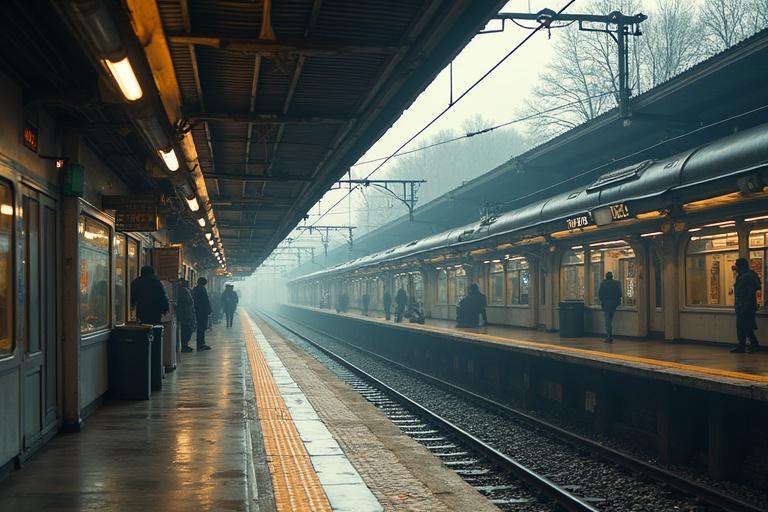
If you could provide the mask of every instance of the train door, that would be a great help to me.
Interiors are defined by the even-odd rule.
[[[57,417],[57,405],[58,315],[57,236],[58,216],[56,204],[51,198],[33,189],[25,188],[22,201],[24,229],[24,276],[26,293],[24,319],[23,353],[22,357],[24,449],[28,450],[36,445],[46,433],[55,428]]]

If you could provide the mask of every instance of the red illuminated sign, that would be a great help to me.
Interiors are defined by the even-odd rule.
[[[34,152],[38,152],[38,129],[33,125],[29,123],[26,123],[23,130],[23,141],[25,146]]]

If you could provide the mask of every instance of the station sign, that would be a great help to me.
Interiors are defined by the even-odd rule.
[[[593,224],[593,222],[590,213],[585,213],[576,216],[567,218],[566,220],[566,224],[569,230],[573,231],[574,230],[586,227]]]
[[[115,216],[116,230],[124,232],[152,232],[160,229],[161,220],[158,213],[167,209],[167,198],[161,194],[139,194],[135,195],[120,196],[110,195],[102,197],[102,209],[115,209]]]
[[[626,203],[619,203],[599,208],[593,211],[592,215],[595,222],[599,226],[606,225],[616,221],[626,219],[630,217],[630,211]]]
[[[172,247],[157,248],[153,249],[153,262],[156,275],[160,280],[171,281],[175,281],[179,279],[182,260],[182,250],[181,246],[170,246]]]
[[[37,126],[28,121],[27,121],[23,128],[22,138],[24,146],[36,153],[38,152],[39,142],[39,134]]]

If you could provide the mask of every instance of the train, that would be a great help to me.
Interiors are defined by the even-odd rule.
[[[370,311],[382,310],[382,297],[386,289],[393,295],[400,287],[421,304],[428,319],[455,320],[456,306],[471,284],[476,282],[487,299],[488,323],[554,331],[560,329],[559,311],[564,303],[581,302],[584,308],[584,329],[591,334],[605,332],[597,294],[604,273],[611,271],[622,286],[623,298],[614,321],[614,333],[621,336],[728,343],[735,342],[734,286],[734,260],[745,257],[765,284],[768,274],[768,124],[762,124],[659,160],[645,160],[601,174],[588,184],[455,228],[288,280],[288,302],[317,308],[335,304],[342,293],[348,294],[352,307],[359,307],[363,293],[370,295]],[[757,297],[762,307],[758,314],[759,330],[768,329],[764,290]]]

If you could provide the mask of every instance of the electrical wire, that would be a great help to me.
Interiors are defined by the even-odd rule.
[[[364,180],[368,179],[385,165],[391,158],[428,129],[441,118],[460,101],[465,97],[525,44],[536,34],[546,26],[541,23],[537,28],[533,30],[526,36],[496,63],[474,82],[451,103],[435,116],[425,125],[403,143],[391,154],[387,157],[376,167],[365,176]],[[348,190],[346,194],[337,201],[309,226],[315,226],[326,214],[337,206],[349,195],[360,187],[360,185],[356,185]],[[569,0],[556,14],[562,13],[576,1],[574,0]],[[298,239],[302,234],[301,232],[296,238]]]
[[[577,105],[585,101],[616,94],[614,91],[608,91],[589,96],[570,102],[558,105],[554,107],[540,111],[496,125],[472,132],[461,135],[409,150],[397,153],[388,157],[380,157],[356,163],[351,166],[354,167],[361,166],[377,162],[382,161],[388,158],[395,158],[415,153],[467,138],[492,132],[492,131],[535,118],[541,115],[550,113],[565,109],[569,107]]]

